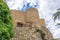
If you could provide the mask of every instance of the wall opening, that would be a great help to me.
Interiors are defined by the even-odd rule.
[[[19,22],[17,22],[17,27],[23,27],[23,24]]]

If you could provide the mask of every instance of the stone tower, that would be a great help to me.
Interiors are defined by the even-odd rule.
[[[46,25],[45,25],[45,22],[44,19],[40,19],[39,16],[37,9],[33,8],[28,9],[26,12],[23,12],[19,10],[11,10],[11,15],[12,15],[13,23],[14,24],[14,30],[15,30],[15,32],[16,33],[14,37],[13,40],[20,40],[21,39],[21,40],[28,40],[29,39],[29,40],[42,40],[41,36],[39,36],[39,35],[42,35],[38,33],[34,34],[34,32],[36,29],[39,29],[42,30],[45,33],[45,40],[52,40],[53,37],[52,34],[50,33],[50,31],[48,31],[48,29],[45,27]],[[23,34],[24,35],[24,39],[23,38],[21,35]],[[33,35],[35,35],[34,38]],[[28,32],[30,32],[29,34]],[[38,35],[37,37],[36,35]],[[25,34],[26,31],[26,34]],[[25,35],[27,35],[25,36]],[[16,37],[16,36],[18,36]],[[36,38],[35,37],[36,36]],[[22,32],[21,31],[22,31]],[[21,33],[21,34],[20,34]],[[39,34],[39,35],[38,35]],[[39,36],[39,37],[38,37]],[[21,37],[22,37],[22,38]],[[40,38],[39,38],[40,37]]]
[[[45,34],[44,40],[52,40],[53,38],[52,34],[50,32],[45,26],[46,26],[45,23],[44,19],[40,19],[39,17],[38,10],[34,8],[31,8],[29,9],[25,12],[19,11],[21,10],[11,10],[11,14],[13,21],[14,28],[15,34],[13,38],[10,40],[43,40],[40,33],[36,32],[38,33],[35,33],[36,29],[42,30]],[[6,2],[6,0],[2,0],[5,2]]]

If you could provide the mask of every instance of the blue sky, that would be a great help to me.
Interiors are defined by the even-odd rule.
[[[34,7],[38,9],[40,18],[44,18],[46,23],[46,28],[48,28],[51,32],[53,34],[54,38],[60,38],[60,26],[54,26],[59,22],[60,24],[60,19],[58,22],[58,18],[55,23],[53,20],[52,15],[56,12],[59,7],[60,9],[60,0],[6,0],[6,2],[10,9],[15,10],[19,10],[24,11],[29,8]]]

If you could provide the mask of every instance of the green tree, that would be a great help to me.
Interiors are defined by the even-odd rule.
[[[12,38],[14,33],[13,29],[13,25],[11,16],[10,11],[8,7],[3,1],[4,0],[0,0],[0,40],[10,40],[10,38]]]
[[[53,15],[54,19],[54,22],[57,18],[60,19],[60,8],[56,10],[59,10]]]

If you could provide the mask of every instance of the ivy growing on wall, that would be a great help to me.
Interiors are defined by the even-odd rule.
[[[11,16],[10,11],[8,7],[3,1],[4,0],[0,0],[0,40],[10,40],[10,38],[12,38],[14,33],[13,29],[13,25]]]

